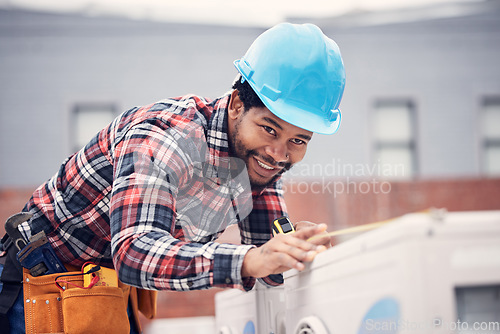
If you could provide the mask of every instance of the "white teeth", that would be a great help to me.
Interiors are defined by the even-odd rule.
[[[265,169],[270,170],[274,169],[275,168],[266,165],[258,160],[257,161],[259,165],[260,166]]]

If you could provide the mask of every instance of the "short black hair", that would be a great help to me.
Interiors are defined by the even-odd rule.
[[[265,107],[264,103],[261,100],[246,80],[242,84],[241,75],[240,75],[233,84],[232,88],[238,90],[238,95],[244,106],[244,110],[247,111],[253,107]]]

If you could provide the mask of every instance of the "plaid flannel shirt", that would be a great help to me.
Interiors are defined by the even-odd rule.
[[[193,156],[204,150],[196,143],[206,143],[206,152],[210,164],[216,169],[226,162],[228,157],[227,110],[229,95],[212,100],[191,95],[163,100],[148,106],[130,109],[118,117],[107,127],[98,133],[84,148],[67,159],[53,177],[36,190],[24,210],[32,212],[34,216],[23,228],[27,237],[43,230],[63,263],[79,266],[88,261],[115,268],[122,282],[142,288],[160,290],[185,290],[215,287],[242,287],[248,290],[254,286],[255,278],[241,278],[241,268],[245,254],[252,247],[261,245],[272,237],[271,222],[286,213],[279,180],[259,193],[251,192],[253,208],[247,218],[241,219],[236,211],[235,216],[241,232],[241,245],[223,244],[214,241],[224,228],[198,238],[188,238],[182,224],[184,215],[192,206],[179,207],[182,200],[177,196],[181,191],[201,201],[208,201],[227,211],[231,206],[230,202],[217,200],[217,194],[200,191],[200,170],[193,161]],[[282,275],[271,275],[262,280],[266,285],[282,284]],[[185,141],[186,136],[194,140]]]

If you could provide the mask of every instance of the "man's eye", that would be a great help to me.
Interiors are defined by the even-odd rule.
[[[263,126],[264,130],[270,134],[275,135],[275,130],[272,128],[267,126]]]
[[[306,142],[302,140],[296,138],[292,138],[294,139],[291,139],[291,142],[297,145],[302,145],[306,144]]]

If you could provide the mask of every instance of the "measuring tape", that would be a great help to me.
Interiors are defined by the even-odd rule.
[[[307,241],[311,241],[319,238],[326,237],[326,236],[331,237],[348,234],[366,231],[374,229],[388,223],[389,222],[393,220],[391,219],[392,220],[388,220],[374,223],[366,224],[354,227],[347,228],[331,232],[324,234],[316,235],[308,239]]]
[[[273,228],[273,234],[274,236],[278,234],[286,234],[295,232],[293,225],[288,218],[288,217],[284,216],[273,221],[272,230]]]
[[[321,238],[327,236],[332,237],[341,235],[354,233],[366,231],[374,229],[393,221],[398,218],[392,218],[383,221],[372,223],[362,225],[343,229],[324,234],[313,236],[306,241],[316,240],[314,239]],[[437,219],[442,220],[444,215],[447,211],[444,209],[429,208],[416,212],[417,213],[428,214],[433,216]]]
[[[393,220],[391,219],[389,220],[374,223],[366,224],[354,227],[347,228],[331,232],[324,234],[316,235],[308,239],[307,241],[311,241],[320,238],[327,237],[325,236],[331,237],[348,234],[366,231],[379,227]],[[284,216],[273,221],[272,227],[274,236],[278,234],[287,234],[295,232],[293,225],[288,218],[289,217]]]

